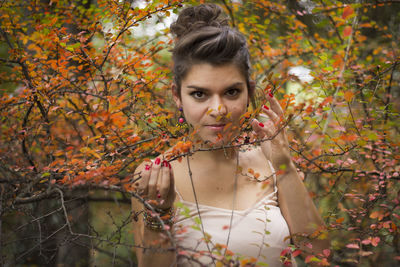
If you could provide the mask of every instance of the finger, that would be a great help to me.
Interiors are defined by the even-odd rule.
[[[169,175],[170,179],[170,189],[169,193],[171,193],[175,194],[175,180],[173,170],[170,164],[169,163],[170,177]]]
[[[161,160],[160,158],[156,158],[152,166],[151,173],[148,183],[148,198],[151,199],[156,199],[157,189],[157,182],[161,167]]]
[[[266,136],[271,136],[273,132],[273,126],[270,122],[262,123],[260,122],[256,119],[254,119],[251,123],[251,125],[257,136],[261,139],[265,137]]]
[[[167,162],[169,161],[164,161],[163,164],[161,171],[162,172],[161,179],[159,179],[159,186],[160,190],[159,195],[161,199],[166,199],[168,195],[170,188],[170,171],[171,165]]]
[[[280,117],[273,111],[265,105],[263,105],[262,110],[273,122],[274,124],[278,125],[280,122]]]
[[[267,97],[267,101],[268,100],[270,104],[271,110],[277,114],[280,118],[283,117],[284,113],[280,105],[278,100],[270,93],[269,93]]]
[[[151,164],[146,164],[144,169],[141,171],[140,175],[141,177],[138,183],[138,193],[142,196],[147,194],[148,184],[150,178],[151,170]]]

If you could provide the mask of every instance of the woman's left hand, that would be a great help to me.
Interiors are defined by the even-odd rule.
[[[251,123],[252,127],[256,134],[259,139],[264,139],[273,138],[270,140],[268,140],[261,143],[261,148],[266,158],[270,160],[275,170],[278,170],[284,166],[288,168],[291,162],[291,159],[285,126],[284,113],[277,99],[270,93],[267,95],[267,99],[270,105],[270,109],[265,104],[262,108],[262,111],[268,116],[269,120],[263,123],[255,119]]]

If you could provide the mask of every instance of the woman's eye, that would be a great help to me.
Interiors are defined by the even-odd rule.
[[[195,91],[191,93],[191,97],[192,96],[197,99],[200,99],[204,97],[206,95],[202,92],[200,91]]]
[[[238,89],[231,89],[229,90],[225,93],[229,96],[235,96],[241,91]]]

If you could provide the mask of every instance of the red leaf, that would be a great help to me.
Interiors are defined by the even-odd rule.
[[[280,256],[283,256],[287,254],[287,252],[288,254],[290,250],[289,246],[288,248],[285,248],[285,249],[281,251]]]
[[[354,11],[352,7],[348,5],[348,6],[345,7],[343,11],[342,17],[343,19],[347,19],[347,17],[354,13]]]
[[[346,247],[349,248],[355,249],[359,249],[359,245],[354,243],[350,244],[347,244]]]
[[[372,237],[371,244],[375,247],[376,247],[380,241],[380,238],[378,237],[374,237],[373,239]]]
[[[343,31],[343,32],[344,37],[347,37],[351,35],[352,31],[352,27],[350,26],[346,26]]]
[[[320,260],[316,257],[314,255],[310,255],[306,257],[305,262],[305,263],[314,262],[319,262]]]
[[[366,239],[360,242],[363,243],[361,244],[367,245],[371,243],[371,239],[369,238],[370,239]]]
[[[301,250],[295,250],[292,254],[293,257],[296,257],[301,254]]]
[[[330,253],[330,249],[325,249],[324,248],[323,253],[325,257],[329,257]]]

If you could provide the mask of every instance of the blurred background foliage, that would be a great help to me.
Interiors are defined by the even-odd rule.
[[[251,53],[253,66],[252,78],[257,82],[257,95],[250,108],[252,116],[257,116],[267,90],[273,89],[290,119],[289,132],[293,158],[328,227],[332,243],[329,261],[325,254],[307,259],[328,266],[397,266],[400,258],[399,224],[400,220],[399,201],[399,145],[400,73],[399,69],[400,1],[329,1],[325,0],[251,1],[189,1],[166,0],[142,1],[82,0],[66,1],[33,0],[29,1],[0,1],[0,111],[1,265],[136,266],[130,222],[136,215],[130,209],[130,195],[134,189],[132,173],[141,161],[152,158],[182,139],[184,135],[176,128],[177,112],[170,98],[172,37],[167,28],[183,6],[207,2],[215,2],[225,9],[233,26],[246,35]],[[305,265],[304,259],[298,259],[299,265]]]

